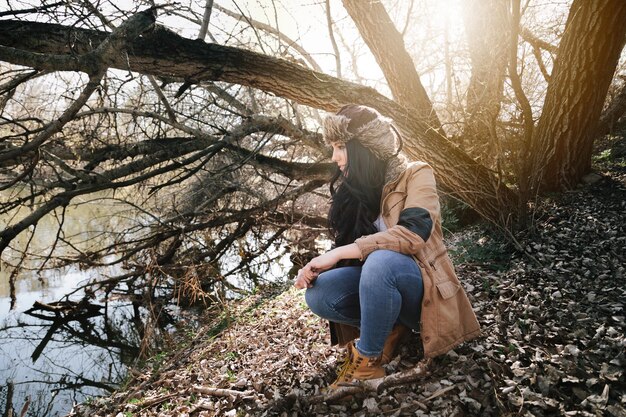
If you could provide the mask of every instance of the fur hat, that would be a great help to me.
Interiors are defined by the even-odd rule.
[[[378,158],[388,163],[385,174],[387,184],[396,179],[407,168],[407,161],[404,155],[400,154],[402,147],[402,141],[399,133],[392,124],[392,120],[382,115],[376,110],[367,106],[350,104],[343,107],[335,114],[328,115],[323,122],[323,137],[327,143],[345,143],[353,139],[357,140]]]
[[[323,122],[323,137],[327,143],[345,143],[353,139],[357,140],[378,158],[385,161],[397,156],[401,148],[400,141],[390,119],[382,115],[376,110],[370,107],[359,105],[350,104],[343,107],[335,114],[328,115]]]

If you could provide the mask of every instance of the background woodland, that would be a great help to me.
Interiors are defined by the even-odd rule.
[[[245,293],[287,274],[276,266],[296,268],[316,252],[326,231],[327,183],[334,169],[318,129],[324,111],[335,111],[346,103],[366,103],[395,120],[404,138],[404,151],[410,158],[428,161],[435,169],[441,192],[455,220],[470,212],[482,217],[519,249],[518,233],[533,230],[535,202],[542,194],[573,189],[591,172],[594,143],[625,127],[626,71],[623,49],[626,33],[626,3],[620,0],[585,1],[473,0],[460,3],[420,0],[375,2],[351,0],[297,4],[276,1],[240,2],[186,1],[170,2],[86,0],[54,2],[9,1],[0,14],[0,254],[12,287],[21,270],[74,265],[85,267],[121,265],[123,272],[97,285],[110,292],[122,281],[136,288],[170,287],[180,300],[212,302],[231,294]],[[86,234],[74,233],[64,217],[76,204],[115,202],[108,226]],[[47,217],[55,223],[54,243],[43,249],[34,247],[38,224]]]

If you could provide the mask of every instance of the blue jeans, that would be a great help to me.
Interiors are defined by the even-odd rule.
[[[362,267],[342,267],[329,270],[320,274],[314,282],[313,287],[306,290],[305,296],[307,304],[316,315],[334,322],[352,325],[360,328],[360,337],[356,346],[358,351],[365,356],[372,357],[381,355],[386,338],[397,321],[413,329],[419,329],[423,285],[421,272],[415,261],[409,256],[389,250],[378,250],[370,253]]]

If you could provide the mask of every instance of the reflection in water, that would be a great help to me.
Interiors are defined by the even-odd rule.
[[[86,276],[85,272],[66,270],[57,272],[41,281],[49,283],[39,288],[18,292],[18,301],[22,307],[17,311],[10,311],[8,297],[0,298],[0,314],[4,319],[0,324],[0,380],[5,387],[0,394],[0,412],[12,404],[14,411],[19,412],[25,402],[29,402],[29,416],[54,416],[66,414],[75,402],[84,402],[90,397],[106,394],[117,387],[124,379],[127,367],[134,364],[145,345],[146,323],[150,323],[152,315],[141,306],[146,296],[133,288],[118,286],[110,298],[99,292],[78,291],[68,300],[62,296],[84,283]],[[165,307],[159,313],[153,323],[167,329],[174,321]],[[149,339],[154,344],[159,338],[152,332]],[[159,303],[149,300],[153,306]]]
[[[83,401],[90,396],[101,395],[112,389],[124,378],[126,366],[137,355],[140,338],[133,327],[135,311],[131,304],[120,301],[106,305],[89,304],[91,308],[83,309],[76,306],[71,310],[50,311],[47,307],[27,310],[9,311],[9,300],[3,297],[0,301],[0,316],[4,317],[0,325],[0,381],[7,384],[0,395],[0,410],[6,410],[7,402],[11,402],[17,412],[30,397],[29,416],[58,415],[68,412],[74,402]],[[82,273],[70,272],[46,278],[39,290],[19,291],[18,296],[19,305],[34,304],[57,299],[76,287],[86,278]],[[13,389],[12,398],[9,397],[9,382]]]
[[[11,400],[17,412],[30,397],[29,416],[60,415],[70,409],[74,401],[80,401],[89,396],[100,395],[123,379],[126,366],[119,361],[119,348],[108,347],[103,343],[93,345],[82,338],[87,329],[93,330],[94,337],[101,336],[106,341],[105,322],[115,320],[119,325],[130,310],[121,304],[112,317],[99,316],[85,317],[80,320],[62,320],[51,320],[36,312],[32,315],[23,314],[27,308],[20,308],[16,311],[9,311],[9,300],[5,297],[0,300],[0,315],[5,318],[0,324],[0,381],[14,384],[12,398],[8,398],[9,390],[3,390],[0,409],[5,411],[7,400]],[[40,283],[41,287],[18,292],[18,302],[20,306],[32,305],[36,302],[48,302],[60,298],[86,278],[80,273],[71,272],[44,278]],[[137,346],[130,335],[129,340]],[[121,336],[125,330],[119,330]],[[30,281],[29,286],[35,285]],[[129,328],[126,333],[131,333]]]
[[[102,251],[96,256],[88,254],[104,246],[119,252],[120,244],[139,242],[154,221],[154,217],[132,211],[118,199],[102,194],[75,206],[67,206],[60,217],[46,216],[33,230],[18,237],[2,255],[5,265],[20,265],[19,274],[10,274],[11,268],[0,268],[0,408],[0,412],[12,408],[17,415],[24,404],[29,404],[28,417],[65,415],[74,403],[87,401],[89,397],[103,395],[123,381],[128,366],[134,365],[138,357],[146,357],[160,349],[160,344],[184,314],[171,304],[172,300],[183,305],[220,300],[245,294],[257,285],[279,282],[291,265],[276,239],[279,233],[263,234],[241,238],[243,246],[230,246],[232,234],[213,244],[218,232],[202,233],[184,242],[177,237],[166,242],[164,254],[146,250],[138,264],[123,257],[125,270],[118,266],[78,270],[79,266],[55,267],[54,261],[76,259],[83,265],[104,265],[111,261]],[[175,263],[166,262],[179,246],[189,245]],[[6,226],[5,219],[0,218],[0,229]],[[217,257],[206,262],[211,252]]]
[[[37,272],[46,268],[54,268],[53,262],[62,259],[79,259],[83,252],[113,244],[135,227],[146,222],[144,217],[136,212],[124,199],[124,192],[119,191],[115,194],[111,192],[103,192],[75,198],[69,206],[41,219],[35,226],[17,236],[2,254],[3,266],[0,270],[0,297],[12,296],[12,303],[16,302],[15,292],[20,284],[39,289],[45,291],[46,285],[38,286],[37,281],[46,280],[46,275]],[[0,217],[0,230],[37,208],[36,203],[32,208],[24,206],[15,209],[8,215]],[[0,201],[8,201],[24,194],[18,190],[0,191]],[[18,264],[20,268],[12,268]]]
[[[16,264],[21,252],[27,248],[34,263],[28,264],[17,274],[11,275],[6,265],[0,268],[0,415],[7,415],[10,408],[18,417],[23,407],[28,406],[28,417],[65,415],[74,403],[86,401],[89,397],[106,394],[124,380],[127,368],[139,355],[146,324],[151,316],[141,304],[151,301],[142,292],[123,283],[96,292],[80,288],[90,282],[99,281],[122,272],[119,268],[106,268],[83,270],[73,267],[39,270],[52,250],[58,233],[59,224],[52,218],[44,218],[31,236],[20,236],[3,256],[3,261]],[[62,239],[84,249],[95,240],[115,239],[115,232],[104,235],[103,231],[125,230],[119,222],[131,223],[139,219],[130,219],[122,214],[123,206],[104,196],[96,196],[95,203],[68,207],[63,224]],[[54,249],[56,255],[70,250],[59,243]],[[6,226],[4,220],[0,218],[0,229]]]

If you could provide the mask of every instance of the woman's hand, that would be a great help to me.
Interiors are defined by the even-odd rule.
[[[336,254],[331,251],[314,258],[301,269],[298,271],[298,275],[294,284],[297,289],[310,288],[313,286],[313,282],[320,273],[331,268],[340,260],[336,258]]]
[[[355,243],[349,245],[338,247],[324,254],[314,258],[301,269],[299,271],[294,286],[299,289],[307,288],[311,288],[315,279],[316,279],[319,274],[333,267],[342,259],[350,259],[359,258],[361,253]]]
[[[294,284],[294,286],[298,289],[310,288],[313,286],[312,282],[317,277],[313,277],[310,272],[305,272],[305,269],[301,269],[298,271],[298,275]]]

